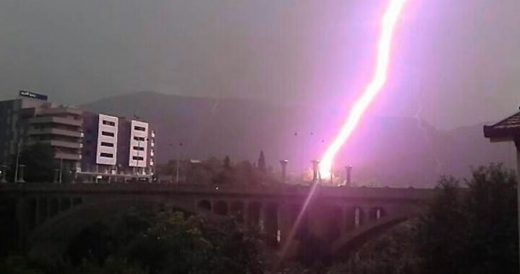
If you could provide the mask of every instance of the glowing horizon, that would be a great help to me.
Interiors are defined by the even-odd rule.
[[[377,58],[375,71],[372,79],[367,86],[361,96],[354,104],[348,116],[346,121],[342,126],[338,134],[322,156],[320,163],[320,174],[322,178],[326,179],[330,178],[334,160],[341,147],[350,137],[357,126],[369,106],[374,100],[384,86],[387,80],[388,71],[392,41],[395,27],[407,0],[391,0],[384,14],[381,24],[381,31],[377,51]]]

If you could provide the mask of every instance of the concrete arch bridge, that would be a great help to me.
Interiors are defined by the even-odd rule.
[[[159,211],[168,211],[181,210],[211,217],[234,216],[244,225],[257,227],[264,235],[267,243],[277,250],[287,242],[296,219],[310,191],[310,186],[297,186],[281,185],[269,187],[235,186],[172,185],[162,184],[73,184],[67,185],[45,184],[6,184],[0,186],[0,215],[11,220],[7,229],[16,239],[16,244],[34,256],[60,256],[72,238],[88,225],[113,216],[126,210],[130,207],[144,207]],[[311,236],[326,245],[326,251],[332,255],[343,252],[376,235],[418,213],[421,209],[433,196],[435,190],[427,189],[398,188],[339,187],[318,186],[305,212],[295,235],[288,246],[287,258],[293,257],[299,254],[305,237]]]

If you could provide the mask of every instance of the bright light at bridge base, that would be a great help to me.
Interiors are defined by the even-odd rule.
[[[377,52],[377,61],[374,75],[361,96],[355,103],[352,108],[346,121],[342,126],[338,134],[331,144],[324,153],[320,162],[320,172],[321,178],[328,179],[332,176],[331,172],[333,165],[334,159],[341,147],[349,138],[359,123],[364,113],[384,86],[386,82],[387,78],[392,39],[394,34],[395,27],[407,0],[391,0],[381,22],[381,28]]]

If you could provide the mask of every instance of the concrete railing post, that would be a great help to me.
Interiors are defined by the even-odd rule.
[[[313,160],[312,162],[313,176],[313,180],[312,178],[313,183],[315,183],[319,182],[321,178],[320,179],[319,170],[319,160]]]
[[[346,173],[345,174],[346,178],[345,176],[345,182],[347,186],[351,186],[351,178],[352,166],[347,165],[345,168]]]
[[[281,168],[281,179],[282,183],[286,183],[286,171],[288,160],[280,160]]]

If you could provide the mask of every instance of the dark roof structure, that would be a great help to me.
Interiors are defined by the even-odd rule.
[[[484,126],[484,136],[491,139],[491,141],[514,141],[520,139],[520,112],[519,112],[493,125],[488,126]]]

